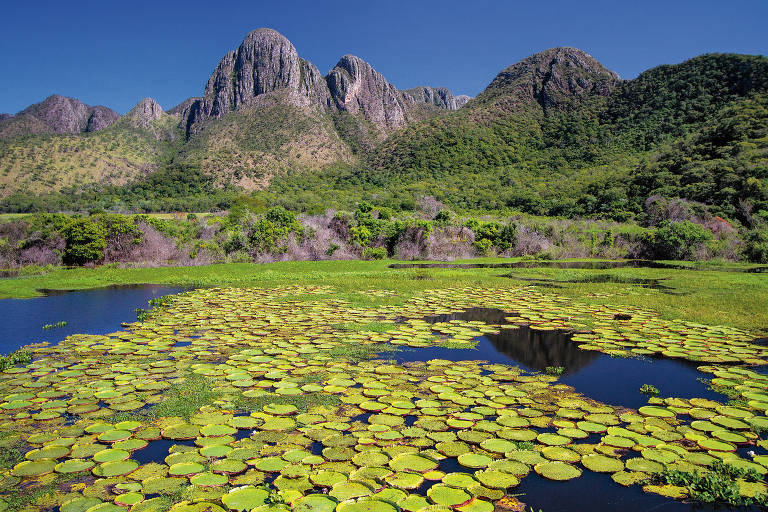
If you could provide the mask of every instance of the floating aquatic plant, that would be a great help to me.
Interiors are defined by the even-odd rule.
[[[640,485],[653,474],[668,471],[710,471],[721,458],[756,481],[737,476],[739,496],[755,500],[764,492],[768,461],[762,436],[768,425],[768,377],[729,363],[763,364],[768,350],[751,344],[742,331],[661,319],[652,312],[630,307],[631,318],[616,323],[613,308],[583,305],[528,289],[506,290],[456,288],[427,291],[404,302],[365,308],[334,298],[332,287],[288,286],[272,289],[202,289],[154,303],[151,316],[108,335],[72,335],[56,346],[32,348],[28,358],[3,366],[0,382],[0,435],[16,435],[19,456],[0,475],[0,495],[10,499],[15,488],[39,488],[47,482],[84,479],[87,485],[72,484],[49,498],[64,512],[157,511],[192,512],[238,510],[419,510],[428,507],[450,507],[462,511],[491,511],[522,478],[573,479],[588,471],[607,472],[618,485]],[[433,360],[401,364],[386,360],[386,348],[473,345],[476,337],[518,327],[518,322],[539,330],[572,330],[575,346],[614,355],[652,355],[702,361],[701,371],[712,375],[712,384],[732,390],[734,402],[728,405],[707,399],[653,398],[636,412],[599,403],[560,383],[553,375],[528,373],[514,366],[476,361]],[[478,305],[509,313],[505,325],[453,319],[450,315]],[[653,482],[644,489],[673,496],[687,496],[686,486]],[[744,445],[757,452],[753,458],[739,456]],[[461,472],[447,472],[451,464],[461,466]]]

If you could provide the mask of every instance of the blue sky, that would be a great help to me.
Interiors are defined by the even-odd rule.
[[[324,75],[347,52],[367,60],[399,88],[428,85],[449,87],[455,94],[477,95],[500,70],[531,54],[555,46],[578,46],[626,79],[656,65],[677,62],[707,52],[768,53],[768,0],[693,1],[677,0],[630,2],[614,1],[451,1],[420,2],[389,0],[375,2],[267,1],[230,2],[226,0],[206,1],[46,1],[6,2],[0,12],[0,112],[14,113],[54,93],[76,97],[89,104],[104,104],[123,114],[142,98],[150,95],[167,109],[188,97],[200,95],[213,68],[226,52],[236,47],[248,31],[263,26],[275,28],[291,40],[302,57],[314,63]]]

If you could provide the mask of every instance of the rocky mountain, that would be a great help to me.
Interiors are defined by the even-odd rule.
[[[188,98],[182,102],[168,110],[167,113],[170,115],[181,117],[182,113],[193,103],[202,98],[196,97]]]
[[[465,104],[471,97],[464,95],[454,97],[448,89],[443,87],[436,88],[424,86],[409,89],[402,92],[418,103],[423,103],[447,110],[456,110]]]
[[[206,121],[220,118],[227,114],[259,103],[266,96],[277,91],[283,91],[281,98],[290,105],[296,107],[310,107],[325,113],[344,112],[356,115],[385,132],[401,127],[412,121],[421,120],[425,115],[414,105],[425,104],[444,110],[455,110],[459,106],[448,89],[426,87],[401,92],[362,58],[351,55],[344,55],[325,78],[313,64],[301,58],[289,40],[272,29],[262,28],[250,32],[237,49],[224,56],[210,77],[202,98],[187,100],[181,115],[183,124],[188,134],[198,131]]]
[[[43,133],[64,134],[76,134],[94,132],[101,130],[115,123],[120,117],[118,113],[104,106],[89,106],[76,99],[57,95],[52,95],[44,100],[25,109],[14,116],[10,116],[0,119],[0,139],[18,136]]]
[[[467,95],[459,95],[455,97],[457,108],[459,108],[463,107],[466,103],[472,99],[473,98]]]

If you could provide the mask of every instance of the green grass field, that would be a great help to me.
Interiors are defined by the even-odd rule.
[[[197,267],[119,268],[109,266],[97,268],[56,269],[46,274],[0,280],[0,298],[27,298],[41,295],[39,289],[73,290],[118,285],[149,283],[196,287],[226,286],[269,287],[290,284],[320,284],[333,286],[341,297],[362,304],[397,302],[420,290],[453,286],[517,287],[534,286],[542,291],[575,298],[584,303],[640,306],[658,311],[666,319],[678,318],[708,324],[726,325],[747,329],[759,336],[768,332],[768,317],[765,306],[768,302],[768,279],[765,275],[732,271],[745,266],[728,264],[717,270],[690,270],[631,268],[600,270],[580,270],[539,268],[523,269],[389,269],[390,261],[324,261],[320,262],[285,262],[269,264],[221,264]],[[400,298],[368,296],[355,292],[386,289],[399,292]],[[650,289],[633,283],[633,280],[657,280],[665,289]],[[472,262],[496,262],[513,260],[483,259]]]

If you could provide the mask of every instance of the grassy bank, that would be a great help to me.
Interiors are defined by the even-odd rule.
[[[340,297],[361,304],[400,302],[418,290],[456,286],[518,287],[530,285],[544,291],[574,298],[586,303],[642,306],[656,310],[667,319],[679,318],[700,323],[729,325],[764,334],[768,329],[768,315],[765,310],[768,299],[768,280],[765,275],[732,271],[744,266],[728,264],[717,270],[692,270],[629,268],[601,270],[583,270],[540,268],[522,269],[389,269],[390,261],[322,261],[318,262],[284,262],[268,264],[221,264],[195,267],[125,268],[105,267],[95,268],[57,269],[45,274],[0,280],[0,298],[26,298],[39,296],[42,289],[74,290],[117,285],[144,284],[148,283],[196,287],[225,286],[246,286],[269,287],[290,284],[321,284],[335,286]],[[397,298],[366,295],[365,290],[386,289],[398,292]],[[663,288],[648,288],[642,285],[649,279],[658,282]],[[499,259],[474,260],[474,262],[499,262]]]

